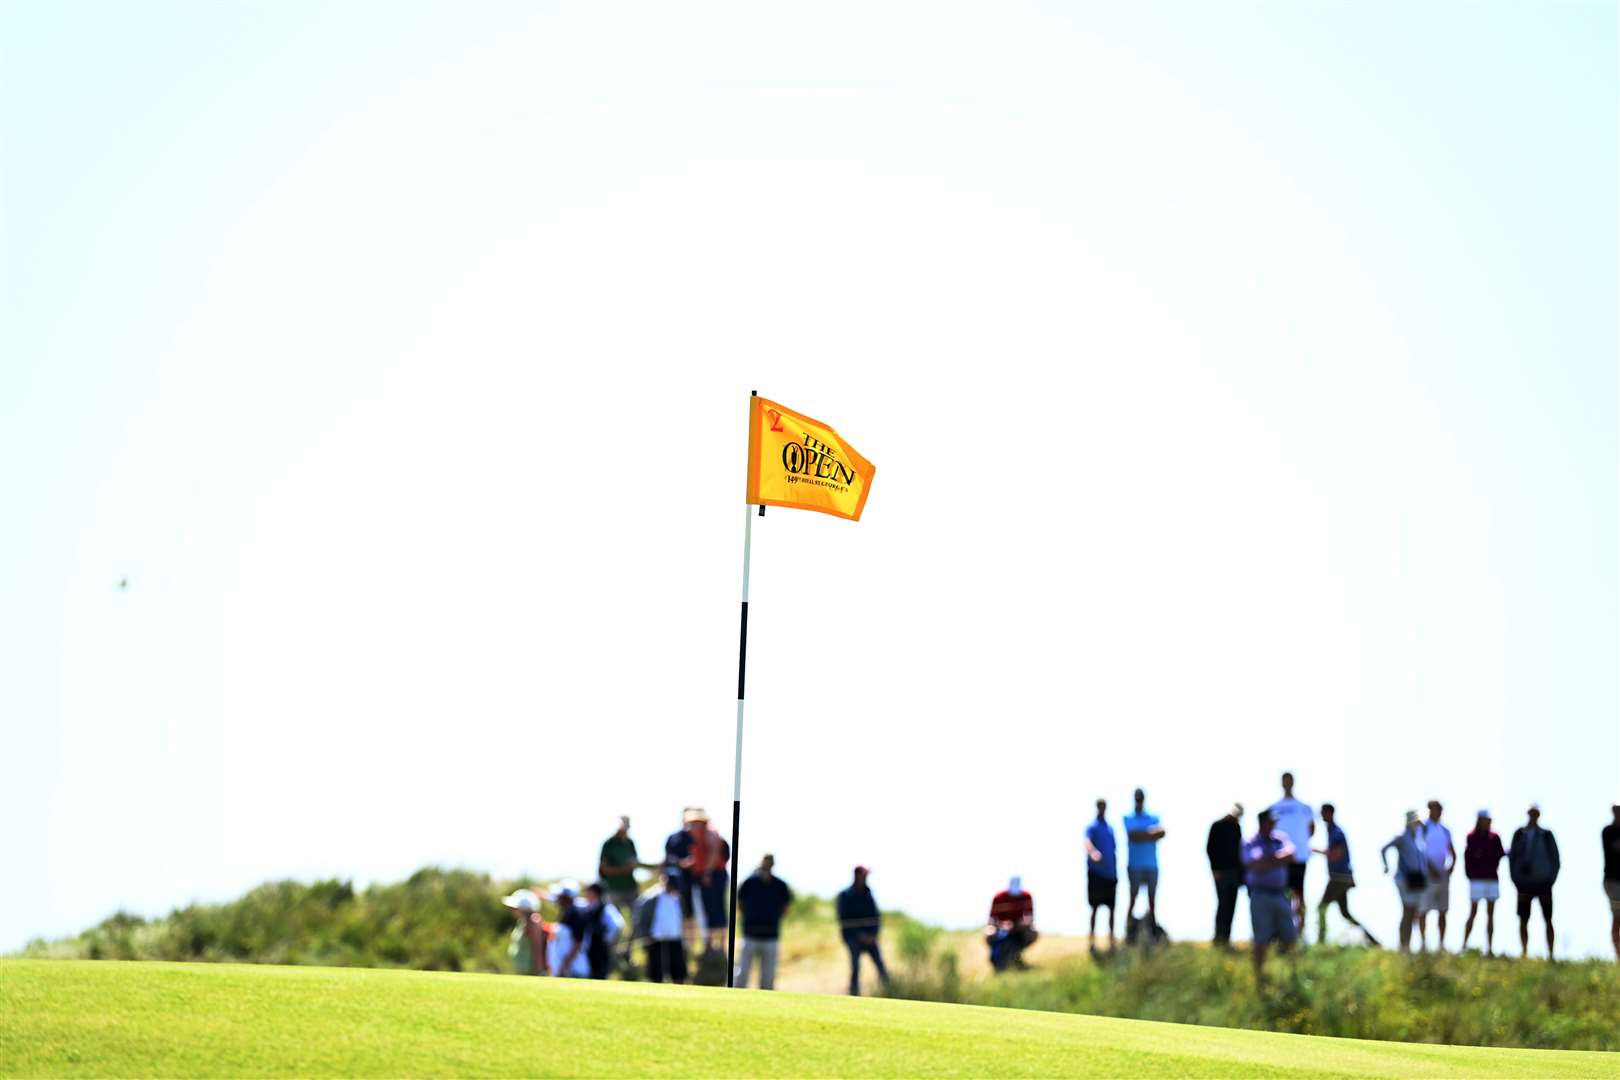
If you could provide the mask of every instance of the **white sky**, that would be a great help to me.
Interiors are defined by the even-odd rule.
[[[0,8],[0,495],[0,720],[7,880],[0,948],[76,930],[123,906],[150,914],[285,875],[394,879],[425,863],[585,876],[620,811],[650,855],[688,802],[726,814],[730,792],[746,396],[751,388],[832,423],[879,467],[862,523],[776,510],[755,524],[743,861],[769,848],[796,887],[830,894],[864,860],[882,903],[970,926],[1008,874],[1021,873],[1052,930],[1084,926],[1080,835],[1098,793],[1122,810],[1137,783],[1166,822],[1161,912],[1174,936],[1207,937],[1214,903],[1202,857],[1205,828],[1233,798],[1263,806],[1288,766],[1304,799],[1337,801],[1361,876],[1352,904],[1391,938],[1398,907],[1375,862],[1405,808],[1441,797],[1458,832],[1487,803],[1505,836],[1535,797],[1562,841],[1561,952],[1608,949],[1597,834],[1620,790],[1617,664],[1616,16],[1611,5],[1191,6],[12,6]]]

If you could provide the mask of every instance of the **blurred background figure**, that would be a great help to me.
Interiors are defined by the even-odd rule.
[[[514,914],[516,923],[510,937],[508,955],[514,974],[525,975],[541,975],[546,973],[545,962],[547,943],[547,930],[540,913],[540,896],[531,889],[517,889],[503,899],[503,905]]]
[[[1114,951],[1116,944],[1114,923],[1117,892],[1117,851],[1114,830],[1106,819],[1107,800],[1099,798],[1096,802],[1097,815],[1085,831],[1085,845],[1087,856],[1087,888],[1090,911],[1089,935],[1091,952],[1095,954],[1095,924],[1099,908],[1106,907],[1108,911],[1109,952]]]
[[[706,813],[699,807],[688,813],[687,828],[692,838],[689,853],[682,867],[695,879],[693,890],[694,900],[706,934],[706,952],[716,952],[724,950],[728,921],[729,878],[727,867],[730,857],[729,844],[712,826]]]
[[[1315,819],[1311,806],[1293,795],[1295,779],[1291,772],[1284,772],[1280,779],[1283,797],[1270,807],[1274,822],[1274,828],[1289,838],[1294,852],[1294,864],[1288,867],[1288,892],[1297,930],[1302,940],[1304,933],[1306,905],[1305,888],[1308,860],[1312,850],[1311,840],[1315,833]]]
[[[1437,913],[1436,949],[1443,952],[1449,907],[1450,881],[1457,859],[1449,828],[1441,823],[1443,808],[1439,801],[1431,799],[1428,803],[1429,819],[1424,823],[1422,833],[1425,855],[1427,881],[1418,924],[1420,938],[1426,949],[1426,931],[1429,912]]]
[[[1561,863],[1556,839],[1550,831],[1541,827],[1539,804],[1529,806],[1527,823],[1513,833],[1508,856],[1510,877],[1516,886],[1522,957],[1528,955],[1529,923],[1533,903],[1539,903],[1544,921],[1548,957],[1552,959],[1555,939],[1553,920],[1552,890],[1558,876]]]
[[[618,908],[621,914],[629,918],[640,893],[634,872],[641,867],[636,846],[630,835],[630,817],[621,815],[617,829],[602,845],[599,857],[598,876],[607,902]]]
[[[1159,877],[1157,846],[1165,834],[1158,816],[1147,812],[1145,808],[1145,793],[1140,787],[1133,792],[1134,812],[1122,819],[1128,842],[1127,871],[1129,887],[1127,909],[1127,941],[1133,941],[1132,924],[1135,919],[1135,902],[1139,891],[1146,890],[1146,919],[1149,941],[1157,936],[1156,894]]]
[[[992,967],[996,972],[1005,971],[1010,967],[1023,968],[1027,967],[1022,954],[1038,937],[1034,924],[1034,907],[1032,895],[1022,888],[1021,877],[1013,875],[1007,888],[997,893],[993,898],[990,907],[987,937]]]
[[[1263,967],[1268,946],[1275,941],[1280,952],[1286,952],[1298,939],[1299,933],[1289,896],[1289,871],[1295,863],[1292,841],[1275,826],[1275,817],[1270,809],[1259,812],[1256,833],[1245,842],[1243,852],[1252,928],[1251,958],[1257,982],[1263,979]]]
[[[1327,862],[1329,881],[1318,905],[1318,943],[1327,941],[1327,917],[1329,906],[1337,904],[1344,919],[1361,932],[1368,944],[1375,946],[1379,944],[1368,930],[1354,918],[1348,907],[1348,894],[1355,884],[1347,840],[1343,831],[1336,823],[1336,808],[1330,803],[1324,803],[1320,810],[1326,833],[1326,847],[1320,850]]]
[[[1229,949],[1231,929],[1239,892],[1243,886],[1244,872],[1242,853],[1243,840],[1240,823],[1243,812],[1241,804],[1234,803],[1228,812],[1211,824],[1206,843],[1206,852],[1215,888],[1217,903],[1214,934],[1212,942],[1218,948]]]
[[[558,917],[553,925],[547,952],[547,965],[552,976],[588,978],[591,973],[586,950],[589,931],[589,918],[584,906],[578,902],[578,890],[576,885],[565,881],[550,898],[558,906]]]
[[[757,956],[759,964],[758,987],[763,990],[773,990],[778,958],[781,923],[794,898],[788,884],[774,875],[774,855],[766,854],[762,858],[758,869],[739,885],[737,897],[739,917],[743,930],[743,942],[734,981],[737,986],[746,988],[753,961]]]
[[[687,965],[683,939],[683,914],[680,870],[666,865],[661,872],[661,888],[640,898],[634,920],[635,936],[644,941],[648,980],[657,983],[667,979],[676,983],[685,983],[687,979]]]
[[[887,988],[889,979],[879,946],[879,934],[881,927],[881,916],[874,897],[867,883],[870,869],[863,865],[855,866],[852,884],[837,895],[836,911],[844,944],[849,952],[851,965],[850,994],[856,996],[860,993],[860,961],[863,954],[870,955],[882,983]]]
[[[1391,873],[1386,854],[1393,848],[1397,854],[1395,880],[1402,907],[1399,937],[1401,951],[1410,952],[1410,940],[1427,884],[1426,861],[1420,836],[1421,822],[1416,812],[1408,809],[1405,813],[1405,827],[1380,850],[1381,863],[1385,874]]]
[[[664,865],[674,870],[683,916],[683,932],[686,952],[695,951],[698,932],[696,903],[694,893],[695,880],[690,870],[694,840],[693,823],[702,811],[694,807],[688,807],[683,810],[681,827],[666,838]]]
[[[1602,829],[1601,833],[1604,861],[1604,889],[1611,908],[1611,937],[1617,960],[1620,960],[1620,802],[1611,807],[1612,821]]]
[[[607,979],[613,968],[614,947],[622,938],[626,923],[616,906],[607,901],[605,886],[598,882],[587,886],[585,892],[586,954],[590,977],[594,979]]]
[[[1478,905],[1482,902],[1486,905],[1486,955],[1493,953],[1494,925],[1494,908],[1499,896],[1499,865],[1505,854],[1501,838],[1491,829],[1492,819],[1488,809],[1480,809],[1477,814],[1475,827],[1465,838],[1464,862],[1465,874],[1469,884],[1469,907],[1461,950],[1466,950],[1470,934],[1475,923]]]

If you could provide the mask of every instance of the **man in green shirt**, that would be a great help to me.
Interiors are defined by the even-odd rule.
[[[630,819],[626,816],[621,816],[618,830],[604,842],[601,848],[598,875],[604,887],[606,900],[625,912],[627,919],[639,895],[639,889],[633,873],[640,865],[636,846],[629,835]]]

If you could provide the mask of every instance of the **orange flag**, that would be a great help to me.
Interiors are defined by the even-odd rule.
[[[829,426],[757,395],[751,399],[746,503],[805,509],[859,521],[876,469]]]

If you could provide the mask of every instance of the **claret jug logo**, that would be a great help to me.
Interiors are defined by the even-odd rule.
[[[791,442],[784,444],[781,456],[783,466],[789,475],[785,479],[790,483],[811,480],[824,482],[822,486],[837,486],[846,489],[856,481],[856,473],[851,467],[838,459],[835,450],[806,432],[802,442]]]

